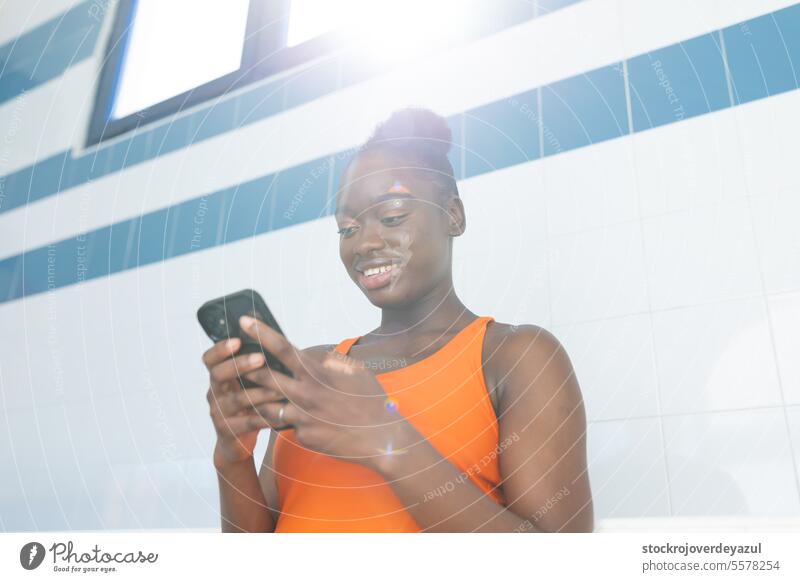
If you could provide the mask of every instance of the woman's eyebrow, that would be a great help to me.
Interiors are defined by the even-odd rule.
[[[397,199],[399,198],[404,199],[415,199],[415,196],[409,194],[393,192],[387,192],[377,196],[373,201],[373,204],[377,204],[386,200]],[[351,215],[353,214],[349,206],[345,204],[338,209],[335,213],[336,216],[345,215]]]

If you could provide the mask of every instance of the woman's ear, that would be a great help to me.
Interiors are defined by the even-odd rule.
[[[448,217],[448,227],[447,231],[448,235],[456,237],[464,233],[466,228],[466,218],[462,201],[459,196],[450,196],[447,207]]]

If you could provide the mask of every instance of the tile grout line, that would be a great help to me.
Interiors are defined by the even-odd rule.
[[[782,409],[789,408],[800,410],[800,405],[784,406],[780,404],[770,405],[734,408],[724,409],[720,408],[705,410],[687,411],[664,413],[660,415],[641,415],[626,417],[620,417],[596,419],[587,422],[590,424],[599,424],[611,422],[626,422],[630,420],[639,420],[665,418],[671,418],[695,416],[718,414],[725,414],[744,413],[754,411],[778,411]]]
[[[748,194],[745,198],[755,251],[761,294],[761,303],[767,323],[773,360],[777,377],[786,434],[794,477],[797,498],[800,499],[800,472],[798,468],[797,455],[800,451],[795,451],[791,432],[780,360],[777,349],[772,311],[768,297],[762,256],[755,220],[750,186],[747,172],[743,172],[743,179],[745,183],[745,189]],[[733,82],[727,56],[727,52],[723,30],[718,31],[724,69],[728,83],[729,98],[734,112],[733,119],[736,130],[737,148],[744,159],[739,122],[735,107],[734,99]],[[781,194],[773,194],[777,198]]]
[[[546,279],[545,283],[548,320],[548,327],[554,326],[553,307],[553,293],[551,271],[552,249],[550,245],[550,231],[548,216],[547,190],[546,183],[547,181],[544,160],[544,125],[542,91],[541,87],[536,87],[537,111],[538,120],[537,121],[539,152],[539,156],[537,160],[540,164],[540,183],[543,191],[542,194],[545,218],[545,223],[544,236],[542,242],[545,248],[545,275]]]
[[[631,141],[630,146],[630,152],[634,182],[638,230],[641,245],[643,274],[645,281],[645,292],[647,304],[647,314],[651,344],[650,357],[656,382],[656,408],[658,420],[659,434],[661,441],[661,455],[663,463],[663,472],[666,488],[667,511],[669,515],[673,515],[673,497],[667,453],[667,442],[665,433],[663,409],[661,400],[662,388],[662,379],[659,373],[658,360],[656,354],[656,338],[653,314],[653,310],[644,233],[644,222],[642,214],[639,183],[639,175],[635,160],[634,127],[628,62],[626,58],[622,63],[622,68],[628,124],[628,135]]]

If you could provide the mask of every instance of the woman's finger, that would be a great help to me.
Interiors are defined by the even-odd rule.
[[[288,425],[296,425],[300,418],[300,411],[297,406],[290,402],[269,402],[256,407],[256,412],[266,419],[273,428],[280,429],[284,428]]]
[[[224,360],[211,368],[209,373],[212,381],[212,387],[215,384],[220,385],[236,379],[243,375],[264,365],[265,359],[263,353],[257,353],[245,354]]]
[[[226,417],[220,420],[218,428],[232,435],[240,435],[266,428],[275,428],[270,425],[269,420],[259,413],[255,412],[253,414],[230,417]]]
[[[202,360],[208,370],[225,360],[229,358],[238,351],[241,346],[241,340],[238,338],[232,338],[220,341],[216,343],[203,354]]]
[[[285,399],[281,393],[268,388],[248,388],[250,389],[240,390],[223,395],[217,400],[216,404],[222,416],[230,416],[248,414],[253,413],[256,406],[269,402],[277,402]]]
[[[284,374],[272,368],[266,367],[261,368],[247,373],[244,378],[262,387],[270,389],[282,395],[282,398],[286,398],[292,400],[298,397],[298,391],[301,390],[299,381]]]
[[[306,366],[301,356],[301,351],[294,346],[281,334],[259,320],[248,316],[241,316],[240,325],[243,331],[256,340],[269,352],[275,356],[278,360],[286,366],[296,379],[305,373]]]

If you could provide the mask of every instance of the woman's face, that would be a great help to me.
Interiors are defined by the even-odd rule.
[[[350,165],[342,179],[337,201],[336,218],[340,234],[340,256],[349,275],[371,302],[378,307],[401,306],[423,297],[440,285],[451,286],[451,237],[463,232],[463,209],[457,197],[443,194],[429,172],[406,168],[412,164],[385,153],[373,151],[361,154]]]

